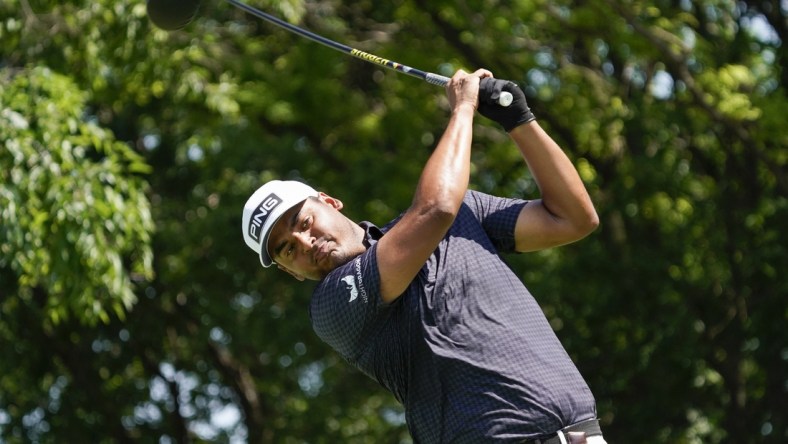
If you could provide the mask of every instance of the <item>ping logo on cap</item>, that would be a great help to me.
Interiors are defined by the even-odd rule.
[[[282,199],[275,194],[271,192],[254,211],[251,216],[248,231],[249,236],[257,242],[261,241],[262,228],[271,212],[280,204],[282,203]]]

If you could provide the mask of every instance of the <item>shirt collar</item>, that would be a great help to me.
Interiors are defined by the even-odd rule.
[[[373,245],[382,237],[384,233],[376,226],[372,222],[365,221],[358,224],[365,230],[363,244],[366,248],[370,248]]]

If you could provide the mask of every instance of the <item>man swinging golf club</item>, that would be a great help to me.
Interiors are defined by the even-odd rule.
[[[605,443],[598,425],[594,396],[563,348],[531,294],[498,254],[535,251],[579,240],[595,229],[599,219],[579,175],[567,156],[535,120],[519,87],[508,81],[494,79],[487,69],[469,73],[459,70],[445,86],[452,111],[446,129],[424,167],[410,207],[397,218],[380,228],[368,222],[356,223],[342,215],[343,201],[295,181],[271,181],[254,192],[243,209],[242,226],[244,240],[258,254],[263,267],[274,265],[298,279],[319,280],[308,309],[315,332],[351,364],[389,390],[404,405],[408,427],[415,443]],[[519,148],[541,192],[541,199],[529,201],[492,196],[468,190],[473,119],[476,111],[500,124]],[[508,108],[494,102],[503,90],[515,98]]]

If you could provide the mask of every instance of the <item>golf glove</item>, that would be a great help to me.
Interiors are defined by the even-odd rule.
[[[518,85],[511,81],[488,77],[481,80],[479,95],[479,102],[478,111],[484,116],[500,124],[507,133],[521,124],[535,120],[535,117],[528,106],[523,92]],[[497,103],[502,91],[506,91],[512,94],[513,100],[509,107],[503,107]]]

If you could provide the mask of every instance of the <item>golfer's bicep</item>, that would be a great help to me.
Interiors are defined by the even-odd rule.
[[[570,225],[563,220],[556,217],[549,212],[541,200],[534,200],[522,208],[518,216],[514,231],[515,243],[515,251],[524,252],[536,251],[569,243],[577,239],[575,232]]]

